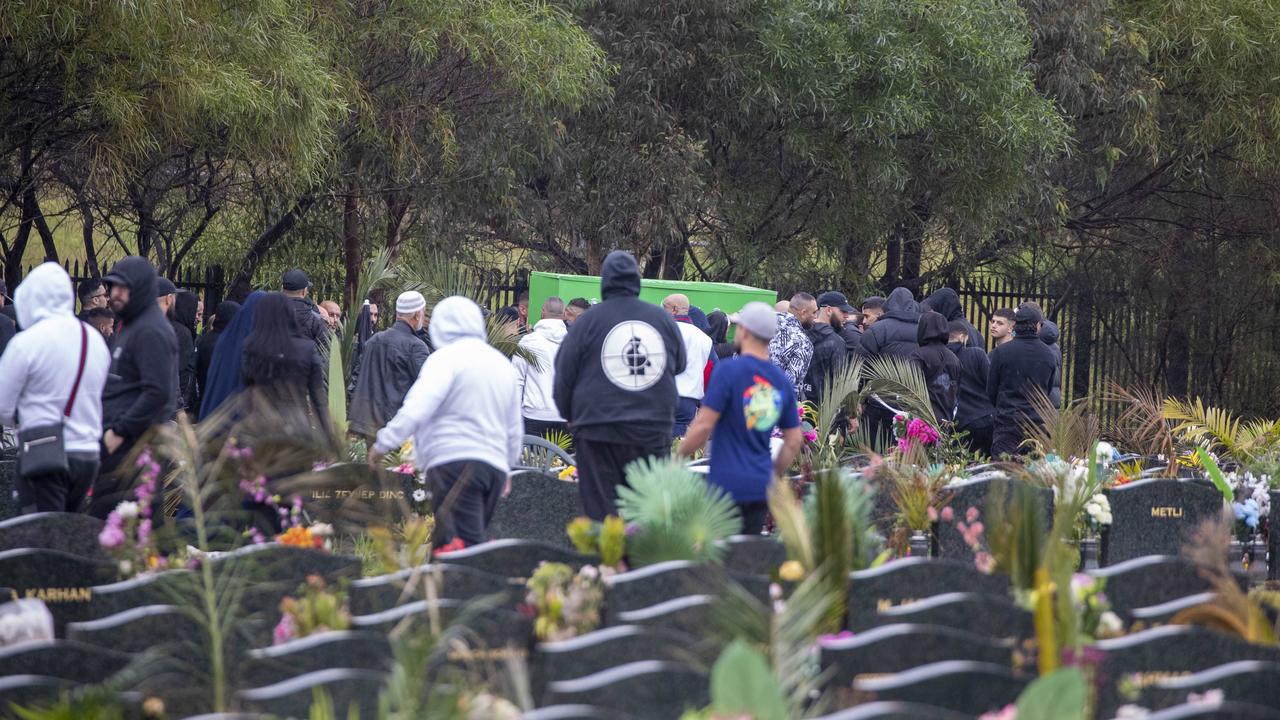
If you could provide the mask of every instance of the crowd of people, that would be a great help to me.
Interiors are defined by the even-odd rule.
[[[436,544],[446,551],[486,541],[487,527],[529,434],[569,443],[576,460],[581,511],[597,521],[614,513],[626,466],[638,459],[709,452],[706,480],[729,494],[738,505],[748,534],[764,528],[768,484],[789,467],[802,446],[800,402],[821,402],[830,379],[855,359],[897,358],[918,368],[925,381],[935,424],[955,429],[974,451],[997,458],[1019,454],[1027,421],[1036,422],[1036,393],[1060,403],[1061,363],[1057,329],[1031,302],[993,312],[988,331],[993,347],[966,319],[957,293],[944,287],[918,302],[907,287],[864,299],[856,309],[842,292],[797,293],[773,307],[755,301],[733,313],[697,308],[684,294],[671,294],[659,305],[640,300],[640,271],[632,254],[615,250],[603,261],[599,302],[553,297],[543,300],[537,322],[530,326],[527,294],[497,315],[521,336],[511,359],[488,344],[488,312],[464,297],[448,297],[429,309],[422,294],[409,290],[394,299],[395,320],[379,332],[377,304],[365,300],[356,318],[348,386],[348,431],[366,440],[371,465],[413,440],[414,463],[427,476],[437,514]],[[130,474],[116,471],[152,427],[173,421],[181,412],[203,421],[236,397],[299,411],[315,429],[329,430],[329,356],[344,315],[337,302],[312,300],[308,275],[298,268],[285,272],[278,291],[254,291],[241,303],[222,301],[206,316],[201,297],[178,289],[142,257],[121,259],[103,279],[80,282],[73,295],[71,278],[54,263],[41,264],[16,288],[14,303],[0,310],[0,424],[18,429],[20,456],[56,427],[67,458],[61,468],[34,474],[19,470],[18,501],[25,512],[83,510],[104,518],[129,491]],[[872,398],[860,412],[823,431],[848,432],[859,426],[886,438],[896,413],[894,398]]]

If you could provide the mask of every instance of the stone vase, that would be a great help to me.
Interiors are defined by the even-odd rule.
[[[913,557],[929,557],[930,553],[931,540],[928,534],[921,532],[915,532],[911,535],[909,544],[910,548],[910,555]]]
[[[1244,554],[1245,544],[1237,539],[1230,542],[1228,553],[1229,567],[1234,572],[1245,572],[1244,559]]]
[[[1087,537],[1080,540],[1079,545],[1079,569],[1083,571],[1098,568],[1098,559],[1099,541],[1097,537]]]

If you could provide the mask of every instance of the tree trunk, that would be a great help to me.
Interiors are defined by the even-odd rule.
[[[94,237],[95,220],[90,206],[82,191],[77,188],[77,208],[81,215],[82,227],[82,240],[84,248],[86,261],[84,274],[91,277],[101,277],[101,272],[98,262]]]
[[[44,261],[58,263],[59,261],[58,253],[54,237],[42,213],[34,186],[29,186],[24,192],[23,200],[25,213],[32,220],[37,231],[41,238],[45,253]]]
[[[23,275],[22,264],[32,228],[33,222],[27,211],[27,205],[24,201],[21,206],[20,222],[13,241],[5,255],[5,270],[4,277],[10,296],[21,280]]]
[[[345,306],[350,307],[354,305],[356,292],[359,285],[362,260],[359,233],[359,200],[353,185],[348,191],[343,201],[342,220],[342,231],[345,273],[345,283],[344,300]]]
[[[296,226],[297,222],[309,209],[315,203],[314,198],[308,196],[299,199],[288,211],[254,240],[228,286],[227,299],[243,302],[249,293],[253,276],[262,261],[274,246]]]
[[[386,233],[386,246],[390,260],[394,262],[398,255],[403,240],[402,233],[404,221],[407,215],[409,204],[408,198],[399,193],[390,193],[386,199],[387,220]]]

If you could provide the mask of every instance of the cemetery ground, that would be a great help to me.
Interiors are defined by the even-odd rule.
[[[740,536],[736,507],[681,460],[656,460],[631,466],[616,516],[599,523],[579,518],[571,455],[530,438],[510,495],[500,502],[487,544],[434,554],[430,490],[411,466],[411,446],[371,471],[360,448],[309,433],[290,418],[224,413],[195,427],[186,422],[158,431],[134,460],[137,491],[105,522],[73,513],[14,516],[14,507],[0,507],[0,598],[15,600],[0,606],[0,718],[655,718],[788,720],[792,718],[1280,718],[1280,645],[1277,641],[1277,573],[1271,471],[1280,450],[1276,429],[1249,435],[1131,405],[1114,426],[1102,427],[1086,404],[1055,412],[1030,442],[1026,462],[988,462],[968,456],[954,437],[926,445],[908,435],[873,454],[860,438],[814,433],[790,477],[773,485],[770,535]],[[845,401],[806,408],[806,428],[823,427],[871,381],[859,375]],[[0,460],[0,497],[9,499],[14,470],[11,456]],[[904,406],[928,407],[905,384]]]

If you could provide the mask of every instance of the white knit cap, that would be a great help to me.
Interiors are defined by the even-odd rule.
[[[398,296],[396,302],[396,313],[399,315],[409,315],[425,308],[426,303],[422,293],[415,291],[407,291]]]

